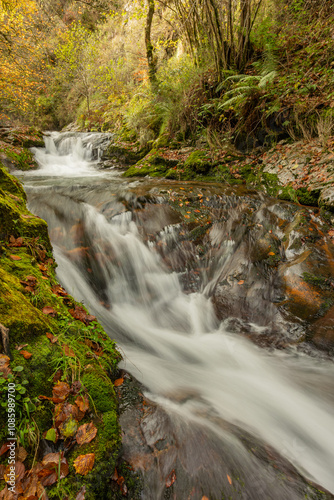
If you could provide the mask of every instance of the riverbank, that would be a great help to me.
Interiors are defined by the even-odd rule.
[[[271,196],[309,206],[316,206],[325,211],[334,211],[334,135],[323,142],[318,139],[306,140],[295,142],[282,141],[267,151],[260,150],[251,154],[243,154],[231,146],[222,150],[199,149],[191,147],[186,147],[178,149],[171,149],[167,147],[154,148],[149,151],[140,149],[136,143],[117,141],[109,146],[106,156],[108,166],[118,166],[131,165],[124,173],[124,177],[143,176],[161,177],[177,180],[191,180],[220,182],[232,185],[243,184],[250,188],[258,189]]]
[[[19,181],[7,172],[4,164],[0,162],[0,327],[2,338],[0,358],[0,390],[1,396],[0,417],[3,424],[0,433],[0,498],[8,499],[25,498],[55,499],[74,498],[122,498],[127,484],[123,476],[129,473],[119,457],[121,442],[117,400],[115,389],[121,355],[115,344],[105,333],[95,318],[60,286],[55,275],[56,266],[46,223],[29,212],[26,205],[26,195]],[[5,149],[0,154],[6,166],[22,167],[23,157],[27,168],[34,168],[27,145],[40,145],[40,134],[30,135],[29,143],[16,144],[18,134],[11,134],[15,142],[3,142]],[[15,494],[12,493],[9,459],[11,451],[7,448],[8,438],[18,439],[14,442],[16,465]],[[114,470],[119,470],[119,482],[110,480]],[[13,393],[9,390],[15,386],[14,398],[6,399]]]

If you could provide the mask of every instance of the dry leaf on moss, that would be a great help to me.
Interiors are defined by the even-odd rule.
[[[81,455],[77,457],[73,463],[75,469],[77,474],[83,475],[87,475],[92,469],[94,465],[95,457],[95,453],[90,453],[92,454]]]
[[[92,441],[95,437],[97,433],[97,429],[93,423],[91,422],[92,423],[87,423],[79,427],[76,437],[76,440],[79,445],[86,444]]]

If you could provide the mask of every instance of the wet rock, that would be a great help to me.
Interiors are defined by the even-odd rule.
[[[312,342],[318,347],[327,351],[334,352],[334,307],[332,306],[324,317],[318,320],[313,326],[312,330],[314,333],[312,338]]]

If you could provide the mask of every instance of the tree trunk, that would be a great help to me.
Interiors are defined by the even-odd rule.
[[[154,0],[147,0],[149,8],[147,13],[145,31],[145,41],[146,51],[148,66],[149,79],[152,86],[156,86],[155,85],[157,81],[156,74],[156,66],[154,58],[154,49],[153,45],[151,41],[151,31],[152,23],[155,7]]]
[[[251,20],[251,0],[241,0],[240,3],[241,9],[239,29],[240,29],[239,36],[238,50],[237,61],[237,66],[239,70],[243,69],[248,57],[250,50],[250,43],[249,36],[250,38]]]

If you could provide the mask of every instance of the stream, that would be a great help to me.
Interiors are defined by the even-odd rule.
[[[281,248],[282,270],[291,277],[291,265],[301,266],[301,249],[282,248],[283,230],[277,220],[284,220],[292,236],[291,225],[299,208],[286,202],[277,202],[257,192],[215,184],[169,181],[158,179],[124,179],[117,168],[103,168],[100,160],[104,147],[112,138],[103,134],[53,133],[45,136],[45,148],[33,149],[40,169],[19,174],[27,193],[30,210],[47,221],[58,269],[58,278],[67,291],[88,307],[118,344],[123,356],[122,368],[138,381],[147,403],[143,416],[126,407],[121,415],[124,457],[142,477],[142,498],[156,500],[166,498],[185,499],[273,499],[332,498],[330,494],[315,493],[313,484],[334,494],[334,366],[330,356],[307,343],[303,344],[307,318],[296,319],[295,312],[275,305],[284,302],[280,276],[270,262],[261,263],[258,244],[275,234],[271,249]],[[314,215],[310,223],[318,223]]]

